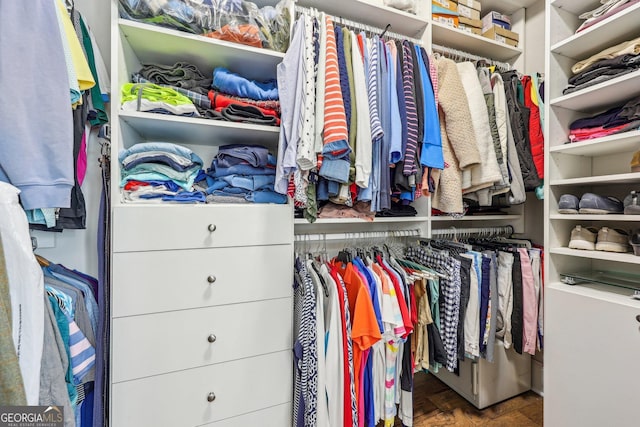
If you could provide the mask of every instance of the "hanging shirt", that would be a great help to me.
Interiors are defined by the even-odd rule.
[[[371,123],[367,90],[365,70],[362,53],[359,49],[358,38],[355,33],[351,33],[352,43],[352,63],[354,78],[355,105],[357,110],[355,152],[355,182],[359,187],[363,188],[368,186],[371,173],[372,163],[372,140]]]
[[[296,170],[297,146],[301,138],[303,113],[305,102],[304,96],[305,90],[304,85],[306,80],[304,64],[305,43],[304,36],[306,15],[301,15],[294,25],[289,48],[282,61],[277,67],[277,77],[281,110],[282,127],[279,136],[276,176],[274,187],[275,191],[282,194],[287,194],[290,175]]]
[[[393,42],[386,42],[387,52],[387,62],[388,76],[387,83],[389,90],[388,94],[390,101],[390,122],[391,126],[390,145],[389,154],[387,160],[388,164],[394,164],[399,162],[403,159],[402,142],[402,122],[400,116],[400,112],[397,91],[396,79],[397,67],[397,55],[396,44]]]
[[[422,148],[420,160],[423,166],[439,169],[444,169],[444,160],[438,114],[432,85],[429,76],[427,63],[425,62],[426,54],[420,46],[415,46],[417,62],[422,83],[422,91],[424,114],[424,133],[422,141]]]

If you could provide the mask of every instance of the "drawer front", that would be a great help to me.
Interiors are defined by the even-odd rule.
[[[248,357],[291,349],[292,343],[292,298],[281,299],[190,310],[129,317],[114,319],[112,326],[112,382],[119,382]]]
[[[113,317],[118,317],[168,311],[286,297],[290,297],[292,293],[293,249],[292,245],[277,245],[236,248],[224,248],[197,250],[138,252],[134,253],[117,253],[113,255],[112,304]]]
[[[205,425],[208,427],[249,427],[253,426],[268,427],[285,427],[291,425],[292,421],[292,404],[288,404],[280,405],[232,418],[208,424]]]
[[[224,363],[126,382],[113,384],[111,398],[112,404],[111,425],[119,427],[139,427],[143,426],[164,427],[191,427],[222,420],[255,411],[291,402],[292,392],[292,365],[291,350]]]
[[[113,252],[147,251],[169,249],[185,249],[293,243],[293,216],[290,205],[263,205],[248,204],[237,206],[196,205],[192,206],[130,206],[113,208]]]

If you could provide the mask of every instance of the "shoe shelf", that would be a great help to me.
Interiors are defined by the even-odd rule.
[[[640,183],[640,172],[636,172],[634,173],[629,173],[587,177],[564,179],[550,179],[550,186],[577,186],[588,185],[611,184],[621,184]]]
[[[250,79],[264,80],[276,77],[276,67],[284,57],[284,53],[215,39],[152,25],[124,19],[119,19],[119,27],[123,37],[128,43],[140,63],[151,63],[172,64],[180,61],[184,61],[196,65],[201,72],[208,73],[218,66],[223,66]]]
[[[629,289],[601,284],[586,284],[571,285],[560,282],[552,282],[547,285],[549,289],[557,290],[573,294],[577,296],[584,296],[593,298],[597,300],[601,300],[632,307],[637,308],[640,306],[640,301],[630,298],[631,292]]]
[[[627,40],[634,38],[638,33],[640,29],[640,2],[600,22],[585,30],[571,36],[551,46],[551,53],[557,54],[580,60],[585,58],[606,48]],[[557,1],[551,5],[556,6]],[[596,8],[599,3],[595,3]]]
[[[483,15],[488,11],[495,10],[499,11],[505,14],[510,15],[520,9],[525,8],[532,6],[538,2],[538,0],[483,0],[482,5]]]
[[[450,48],[462,50],[476,55],[490,58],[501,61],[510,62],[522,54],[523,49],[495,41],[488,38],[471,33],[437,22],[432,22],[432,43],[445,46]]]
[[[384,29],[389,23],[391,26],[390,31],[411,37],[420,38],[427,27],[429,23],[429,19],[421,16],[383,5],[381,0],[376,1],[368,0],[324,0],[320,2],[312,0],[298,0],[296,4],[305,7],[316,7],[329,14],[343,18],[356,20],[360,23],[373,26]]]
[[[617,262],[631,264],[640,264],[640,256],[636,256],[632,253],[620,253],[591,250],[585,250],[573,249],[565,247],[556,247],[549,250],[550,253],[556,255],[563,255],[575,257],[584,258]]]
[[[617,221],[632,222],[640,221],[640,215],[611,214],[605,214],[601,215],[595,214],[562,214],[556,213],[549,216],[551,220],[561,220],[594,221],[602,221],[613,222]]]
[[[637,130],[595,139],[582,141],[554,146],[549,148],[551,153],[561,153],[570,155],[592,157],[634,151],[640,149],[640,130]]]
[[[129,126],[145,140],[151,141],[158,140],[177,143],[184,143],[186,139],[190,144],[205,145],[219,145],[223,143],[246,143],[263,144],[270,147],[277,147],[280,127],[221,121],[190,117],[175,116],[144,112],[120,110],[118,114],[121,120]]]
[[[613,79],[584,89],[579,91],[552,99],[550,103],[552,107],[559,107],[571,110],[589,113],[599,110],[606,106],[624,102],[640,94],[640,70]]]

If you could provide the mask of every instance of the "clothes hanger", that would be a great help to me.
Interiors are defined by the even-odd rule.
[[[51,264],[51,262],[42,256],[37,254],[34,254],[36,258],[36,259],[41,267],[49,267]]]

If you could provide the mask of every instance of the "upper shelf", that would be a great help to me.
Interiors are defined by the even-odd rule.
[[[211,70],[219,66],[225,67],[250,79],[265,80],[276,77],[276,65],[282,61],[284,54],[276,51],[213,39],[202,36],[133,21],[124,19],[119,19],[119,28],[141,63],[158,63],[163,64],[184,61],[194,64],[201,70]]]
[[[577,111],[589,112],[596,111],[602,107],[618,103],[622,103],[640,94],[640,70],[578,91],[552,99],[550,105]]]
[[[255,143],[273,146],[277,144],[279,136],[279,127],[211,120],[199,118],[186,117],[122,110],[117,113],[121,119],[129,125],[146,140],[154,140],[172,142],[183,142],[188,141],[193,144],[206,145],[219,145],[223,143]]]
[[[565,10],[575,15],[579,15],[587,11],[595,9],[601,5],[598,0],[551,0],[551,6],[556,8]]]
[[[390,23],[390,31],[410,37],[420,38],[428,25],[429,19],[383,5],[381,0],[324,0],[320,2],[312,0],[298,0],[297,4],[304,7],[313,7],[334,16],[357,21],[363,24],[374,26],[384,29]]]
[[[300,218],[293,219],[296,226],[306,226],[304,225],[312,226],[318,224],[360,224],[383,223],[409,223],[424,222],[428,221],[428,217],[422,216],[416,216],[412,217],[375,217],[373,222],[358,218],[319,218],[313,223],[309,223],[306,219]]]
[[[482,6],[482,15],[489,11],[495,10],[505,14],[509,15],[520,9],[529,7],[537,3],[540,0],[482,0],[481,4]]]
[[[432,216],[431,220],[435,222],[445,222],[468,221],[494,221],[513,220],[523,218],[519,215],[506,214],[504,215],[473,215],[465,216],[458,218],[453,217],[449,216]]]
[[[573,58],[579,61],[587,58],[591,55],[624,41],[633,39],[638,36],[640,29],[638,22],[640,22],[640,2],[629,8],[602,21],[585,30],[551,46],[551,52]]]
[[[550,153],[559,153],[582,156],[593,157],[604,155],[634,151],[640,149],[640,131],[632,131],[596,139],[554,146],[550,148]]]
[[[550,185],[554,186],[567,185],[573,185],[577,186],[584,185],[613,184],[623,184],[636,183],[640,182],[640,172],[631,172],[633,173],[628,173],[609,175],[584,177],[580,178],[560,179],[551,180]]]
[[[522,49],[510,46],[490,39],[485,37],[463,31],[438,22],[432,22],[432,39],[433,43],[455,49],[463,50],[472,54],[506,62],[516,59],[522,53]]]

